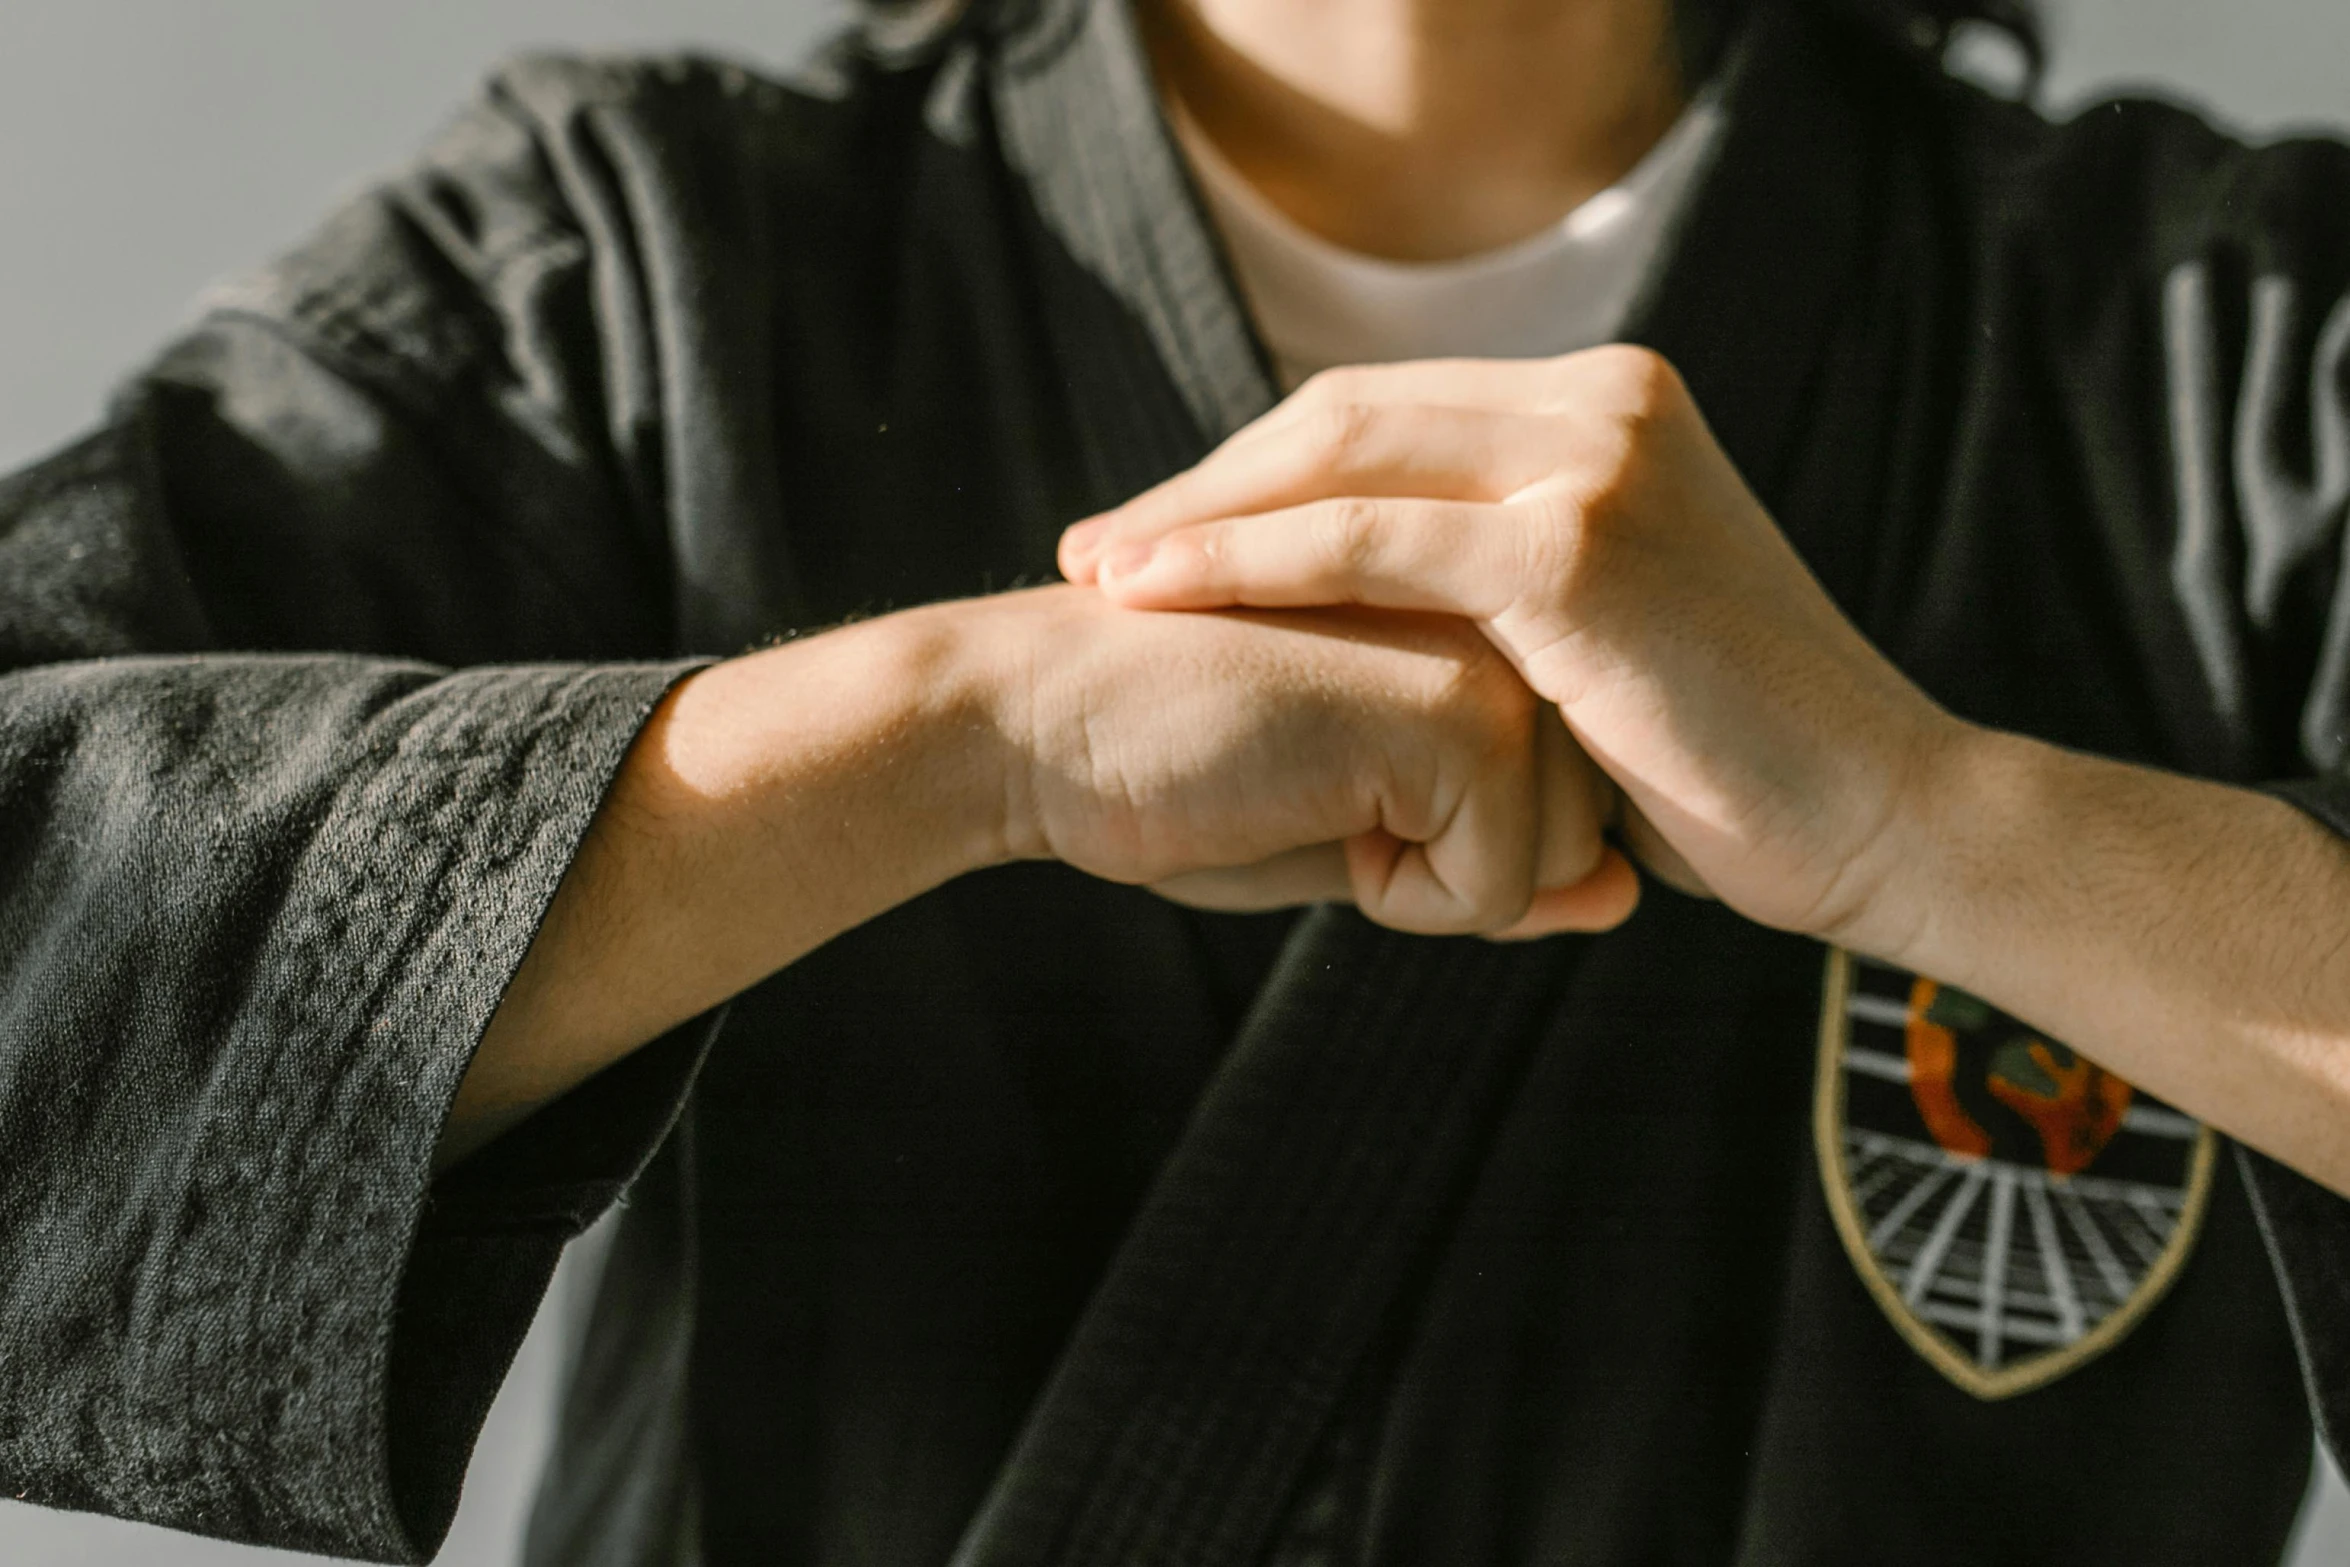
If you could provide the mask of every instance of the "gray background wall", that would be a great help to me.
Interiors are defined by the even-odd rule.
[[[789,57],[832,13],[816,0],[473,0],[467,4],[358,4],[348,0],[12,0],[0,10],[0,470],[67,438],[95,417],[109,384],[178,323],[199,286],[293,239],[353,180],[402,156],[496,56],[518,48],[551,44],[601,47],[695,41],[770,60]],[[2350,128],[2350,4],[2329,0],[2049,0],[2058,48],[2048,96],[2059,106],[2123,83],[2161,83],[2258,132],[2300,123]],[[443,1560],[461,1567],[497,1567],[509,1560],[522,1497],[541,1454],[558,1347],[544,1330],[532,1337],[485,1434],[455,1536]],[[149,1530],[0,1503],[0,1563],[20,1567],[300,1567],[301,1558],[188,1541]],[[2350,1564],[2350,1502],[2334,1497],[2303,1544],[2307,1563]]]

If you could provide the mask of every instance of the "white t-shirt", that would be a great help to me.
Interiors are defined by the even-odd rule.
[[[1258,192],[1178,106],[1169,118],[1285,390],[1328,366],[1440,357],[1542,357],[1594,346],[1618,337],[1707,162],[1721,127],[1721,108],[1710,92],[1693,101],[1672,128],[1621,181],[1587,200],[1549,228],[1496,250],[1438,262],[1398,262],[1341,248],[1304,229]]]

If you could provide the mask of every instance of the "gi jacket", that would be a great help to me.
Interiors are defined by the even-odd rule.
[[[530,61],[503,73],[422,159],[242,284],[128,388],[103,430],[0,486],[0,1475],[7,1493],[282,1545],[420,1561],[443,1535],[472,1436],[566,1238],[636,1183],[583,1343],[532,1554],[545,1563],[1624,1563],[2240,1563],[2274,1556],[2301,1492],[2311,1419],[2350,1432],[2350,1207],[2256,1155],[2205,1156],[2193,1201],[2114,1187],[2184,1248],[2130,1332],[2031,1391],[1979,1399],[1913,1345],[2000,1356],[1991,1245],[1936,1220],[1937,1267],[1973,1246],[1975,1315],[1936,1299],[1925,1263],[1873,1287],[1823,1177],[1819,1042],[1870,1007],[1931,1045],[1952,1016],[1922,977],[1844,992],[1819,947],[1656,889],[1623,931],[1518,948],[1399,937],[1332,909],[1289,922],[1208,920],[1050,866],[974,875],[873,922],[600,1078],[436,1184],[427,1162],[456,1081],[640,720],[692,660],[857,614],[1046,577],[1059,527],[1188,463],[1275,395],[1167,137],[1123,6],[1050,0],[892,43],[850,36],[787,85],[703,60]],[[2318,142],[2249,149],[2158,103],[2117,102],[2053,128],[1853,24],[1763,5],[1727,84],[1728,132],[1637,331],[1678,363],[1727,448],[1840,604],[1927,691],[1969,719],[2289,795],[2350,831],[2350,591],[2339,568],[2350,468],[2350,151]],[[2002,1257],[2091,1186],[2007,1174]],[[2145,1106],[2123,1130],[2201,1138],[2177,1113]],[[1923,1105],[1929,1054],[1885,1067]],[[1991,1190],[1954,1154],[1947,1189]]]

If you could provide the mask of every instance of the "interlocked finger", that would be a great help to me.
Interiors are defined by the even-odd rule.
[[[1345,497],[1413,497],[1438,500],[1500,501],[1553,472],[1572,438],[1549,416],[1438,406],[1335,403],[1296,417],[1275,438],[1235,439],[1189,470],[1063,535],[1059,560],[1064,576],[1075,583],[1089,581],[1103,558],[1187,526]]]
[[[1183,609],[1226,607],[1298,608],[1353,603],[1382,608],[1437,612],[1483,621],[1503,612],[1524,584],[1518,519],[1508,507],[1485,503],[1397,498],[1347,497],[1189,527],[1101,561],[1100,585],[1115,601],[1136,607]]]
[[[1581,748],[1555,708],[1546,708],[1537,733],[1537,779],[1542,801],[1536,894],[1524,916],[1493,935],[1513,940],[1570,931],[1593,931],[1611,928],[1629,916],[1639,900],[1639,879],[1621,853],[1608,845],[1606,833],[1617,817],[1619,799],[1613,784]]]
[[[1345,848],[1354,901],[1367,917],[1396,930],[1427,934],[1471,934],[1503,929],[1521,918],[1536,890],[1534,867],[1538,838],[1531,778],[1521,769],[1488,769],[1471,778],[1450,813],[1431,824],[1404,819],[1347,840]]]
[[[1605,834],[1615,814],[1616,796],[1612,783],[1579,747],[1557,709],[1545,703],[1537,719],[1535,765],[1540,807],[1535,885],[1549,890],[1575,885],[1598,868],[1606,849]]]
[[[1507,921],[1488,914],[1474,923],[1482,933],[1503,939],[1525,939],[1564,932],[1604,930],[1622,922],[1638,902],[1638,876],[1604,837],[1618,807],[1613,786],[1581,750],[1562,721],[1546,713],[1536,732],[1535,783],[1538,798],[1531,869],[1526,879],[1535,889],[1522,915]],[[1468,929],[1467,898],[1456,896],[1430,918],[1428,902],[1413,903],[1394,888],[1412,844],[1383,831],[1350,844],[1328,843],[1303,847],[1251,865],[1197,871],[1152,883],[1152,891],[1186,906],[1223,912],[1256,912],[1328,901],[1357,902],[1358,877],[1383,889],[1370,908],[1373,917],[1411,929]],[[1518,896],[1516,877],[1487,877],[1509,900]]]

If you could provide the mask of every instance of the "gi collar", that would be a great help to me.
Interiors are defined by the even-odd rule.
[[[1125,0],[1030,0],[1006,17],[993,68],[994,106],[1006,159],[1024,180],[1039,216],[1076,261],[1093,273],[1144,327],[1196,426],[1193,457],[1274,404],[1278,391],[1163,116],[1150,65]]]
[[[1823,58],[1833,46],[1828,27],[1782,0],[1757,9],[1725,68],[1727,130],[1661,275],[1626,336],[1655,347],[1676,363],[1733,459],[1768,503],[1784,471],[1807,384],[1859,249],[1863,144],[1859,113]],[[1146,54],[1126,0],[1018,0],[992,13],[991,95],[1004,154],[1053,237],[1124,306],[1146,334],[1196,428],[1187,448],[1159,453],[1169,468],[1183,465],[1273,404],[1279,391],[1164,118]]]

